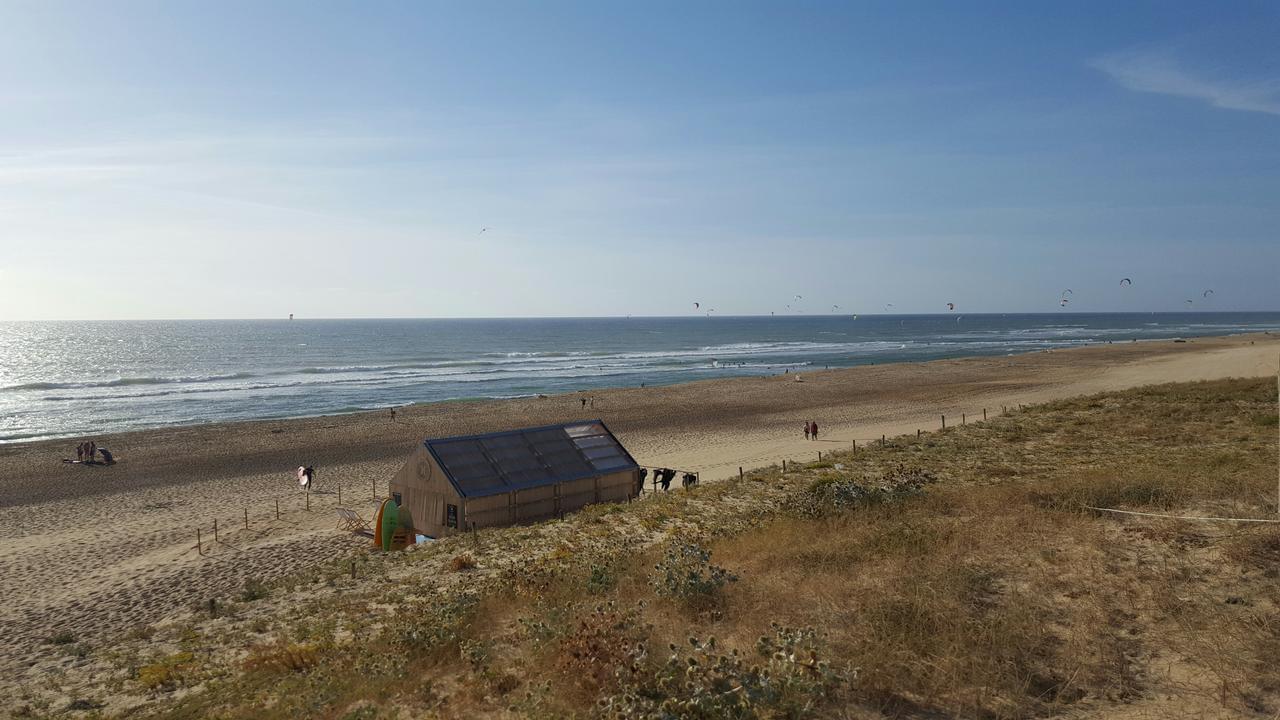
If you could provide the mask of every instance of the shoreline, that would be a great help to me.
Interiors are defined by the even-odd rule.
[[[988,409],[1133,386],[1140,378],[1107,383],[1100,377],[1061,377],[1047,383],[1042,375],[1050,370],[1070,372],[1193,354],[1256,343],[1280,345],[1280,334],[1249,333],[1168,340],[1154,339],[997,355],[970,356],[915,362],[871,364],[770,376],[734,376],[643,387],[624,386],[498,399],[453,399],[397,406],[394,422],[386,409],[321,415],[183,424],[87,436],[116,454],[116,465],[90,467],[126,477],[111,485],[82,487],[72,498],[156,485],[133,471],[166,476],[164,483],[176,485],[250,473],[278,473],[302,465],[326,466],[404,458],[422,437],[477,434],[515,427],[602,418],[630,449],[638,434],[642,436],[639,454],[657,455],[647,465],[678,464],[698,472],[721,471],[716,477],[728,475],[723,457],[708,463],[706,442],[687,452],[672,452],[665,442],[649,448],[642,437],[686,431],[695,436],[704,434],[696,424],[732,407],[765,416],[852,403],[870,411],[822,423],[824,444],[837,434],[845,445],[937,426],[940,414],[980,414],[983,401]],[[76,436],[0,444],[0,508],[33,502],[26,492],[13,493],[16,484],[31,485],[50,472],[49,463],[73,456]],[[939,393],[929,398],[938,413],[923,410],[919,393],[894,398],[879,385],[896,380],[926,380]],[[791,457],[791,441],[773,442],[773,430],[762,439],[771,452],[751,452],[743,461],[764,464]],[[790,387],[797,375],[805,378],[802,393],[758,392],[777,383]],[[977,376],[1000,367],[1025,373],[1025,377],[996,380]],[[725,395],[749,389],[754,396],[726,403]],[[1189,379],[1226,377],[1209,371],[1178,376]],[[835,391],[827,398],[810,391],[819,386]],[[600,407],[580,405],[583,397],[600,400]],[[875,393],[857,390],[860,381],[877,388]],[[1066,393],[1050,391],[1050,385],[1070,385]],[[48,500],[67,499],[66,492],[53,492]],[[670,407],[684,412],[662,415]],[[280,442],[256,442],[265,436]],[[959,403],[961,395],[973,402]]]
[[[221,365],[195,370],[132,368],[103,376],[100,369],[85,369],[74,377],[7,385],[3,390],[20,392],[0,405],[13,410],[15,424],[0,435],[0,448],[61,440],[119,436],[236,423],[288,421],[376,413],[412,405],[520,400],[547,394],[558,395],[768,376],[790,366],[792,372],[813,372],[821,368],[848,369],[891,363],[915,364],[949,359],[988,358],[1134,342],[1141,344],[1186,339],[1193,341],[1228,334],[1249,334],[1280,329],[1280,313],[1257,313],[1259,317],[1271,315],[1274,322],[1244,321],[1239,313],[1224,313],[1219,325],[1207,314],[1197,321],[1176,312],[1141,318],[1132,313],[1111,313],[1130,318],[1123,327],[1113,328],[1104,323],[1078,338],[1075,330],[1088,324],[1079,318],[1109,315],[1104,313],[1061,315],[1050,313],[1015,314],[1015,318],[1040,317],[1068,323],[1055,325],[1044,318],[1026,330],[1013,318],[1004,330],[975,328],[977,340],[957,340],[928,326],[922,339],[873,325],[858,331],[841,325],[813,336],[813,342],[793,342],[788,333],[750,346],[824,344],[822,337],[852,334],[850,354],[776,357],[777,364],[747,362],[752,370],[735,371],[733,357],[717,370],[708,365],[705,373],[695,366],[650,369],[642,362],[629,371],[594,372],[592,364],[572,366],[588,368],[544,381],[486,374],[508,366],[481,359],[498,353],[482,352],[474,359],[482,374],[452,383],[426,370],[420,380],[385,380],[377,373],[347,377],[346,372],[451,366],[453,361],[422,360],[426,365],[361,357],[355,366],[329,366],[323,356],[306,358],[309,367],[289,369],[270,365],[239,368]],[[513,354],[550,357],[559,363],[572,356],[601,354],[538,352]],[[344,383],[362,384],[376,378],[371,389],[352,391]],[[892,318],[942,318],[940,314],[884,316]],[[75,397],[78,391],[48,393],[54,389],[86,388],[84,398]],[[999,334],[1000,342],[983,341],[990,331]],[[616,350],[624,359],[632,350]],[[1029,330],[1032,341],[1019,340]],[[132,398],[143,398],[135,408]]]
[[[287,415],[237,419],[184,422],[94,434],[74,433],[0,441],[0,458],[12,453],[8,451],[69,442],[84,437],[96,440],[112,441],[161,433],[237,427],[271,423],[290,423],[352,417],[385,415],[392,407],[398,412],[463,403],[500,403],[538,399],[551,399],[627,391],[679,387],[704,383],[732,382],[763,379],[782,379],[784,374],[766,375],[745,374],[725,377],[686,380],[668,383],[651,383],[644,386],[618,385],[554,393],[526,393],[507,396],[470,396],[333,412],[311,415]],[[815,367],[797,370],[797,374],[834,373],[876,367],[919,365],[970,360],[994,360],[1048,353],[1073,352],[1093,348],[1155,344],[1189,344],[1238,338],[1274,339],[1280,336],[1261,331],[1222,335],[1182,336],[1175,338],[1151,338],[1135,339],[1121,343],[1092,342],[1070,347],[1050,348],[1003,354],[960,355],[917,361],[868,362],[854,365],[819,369]]]
[[[269,581],[351,553],[368,541],[335,530],[334,510],[340,504],[368,517],[373,503],[420,439],[595,418],[604,420],[641,465],[693,470],[708,482],[783,460],[813,460],[816,453],[935,427],[944,413],[949,425],[982,418],[980,412],[1156,383],[1275,375],[1280,335],[1251,335],[1103,345],[1002,356],[874,365],[802,373],[802,383],[789,376],[712,379],[667,386],[617,389],[503,401],[461,401],[415,405],[398,410],[395,423],[383,412],[189,426],[100,436],[120,461],[112,467],[62,464],[74,443],[62,439],[0,446],[0,604],[0,632],[11,640],[0,654],[0,688],[30,682],[51,671],[76,669],[78,660],[46,645],[51,628],[65,628],[83,642],[100,643],[131,629],[176,621],[193,604],[237,593],[248,580]],[[302,463],[317,467],[316,493],[300,493],[292,471]],[[801,430],[807,420],[817,420],[822,432],[818,441],[804,440]],[[218,540],[211,543],[213,522],[221,524]],[[198,529],[204,533],[200,552],[195,549]]]

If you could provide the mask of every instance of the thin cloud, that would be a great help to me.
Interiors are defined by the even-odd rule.
[[[1112,54],[1094,60],[1091,65],[1105,73],[1122,86],[1134,91],[1175,96],[1203,101],[1215,107],[1226,109],[1280,115],[1280,79],[1232,80],[1205,77],[1182,68],[1172,56],[1162,52],[1138,51]]]

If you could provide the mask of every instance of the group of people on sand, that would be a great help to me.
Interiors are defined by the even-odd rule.
[[[90,440],[82,442],[76,448],[77,458],[76,462],[86,464],[96,464],[98,456],[101,455],[102,462],[109,465],[114,463],[114,459],[110,451],[104,447],[98,447],[95,441]]]
[[[805,423],[804,430],[805,436],[807,440],[817,440],[819,431],[817,422],[812,420]]]

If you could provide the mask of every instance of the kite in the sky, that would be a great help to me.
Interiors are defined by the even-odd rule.
[[[1192,304],[1193,304],[1193,300],[1189,299],[1185,300],[1185,303],[1189,305]]]
[[[832,307],[832,311],[834,312],[839,310],[841,306],[837,305],[833,305]]]
[[[1132,285],[1132,282],[1130,278],[1124,278],[1120,281],[1120,285],[1122,286],[1126,284]]]
[[[884,308],[886,311],[895,306],[891,303],[889,303],[884,306]]]
[[[1069,294],[1073,294],[1073,293],[1072,289],[1068,288],[1066,288],[1063,292],[1063,297],[1064,297]]]
[[[801,295],[796,295],[794,299],[799,300],[803,299]]]
[[[694,302],[695,309],[700,309],[700,303],[698,302]]]
[[[1210,295],[1215,293],[1212,289],[1206,289],[1202,295],[1203,298],[1207,298]]]

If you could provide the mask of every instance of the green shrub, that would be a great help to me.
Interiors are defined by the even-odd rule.
[[[696,543],[685,541],[674,541],[669,545],[660,561],[656,564],[650,583],[658,595],[697,604],[716,598],[727,583],[738,579],[724,568],[710,564],[711,553]]]
[[[158,662],[140,667],[137,673],[137,678],[140,684],[150,690],[171,689],[184,684],[188,676],[194,667],[194,655],[190,652],[180,652],[163,658]]]
[[[622,692],[601,701],[601,715],[622,720],[685,718],[712,720],[722,718],[806,718],[838,699],[840,691],[851,684],[854,673],[839,669],[820,657],[816,632],[811,629],[796,630],[773,624],[771,635],[761,636],[756,647],[757,661],[751,662],[736,650],[725,652],[718,649],[715,637],[703,642],[691,636],[686,652],[671,644],[671,656],[656,672],[636,674]]]
[[[262,582],[256,579],[250,579],[245,583],[239,596],[239,600],[246,603],[269,597],[269,590]]]

